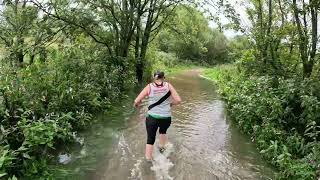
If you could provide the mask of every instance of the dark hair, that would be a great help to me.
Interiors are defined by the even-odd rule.
[[[157,70],[154,74],[154,78],[159,79],[163,79],[164,77],[164,72],[163,72],[159,70]]]

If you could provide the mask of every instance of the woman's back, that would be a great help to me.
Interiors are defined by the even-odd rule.
[[[157,102],[162,98],[170,91],[169,84],[170,83],[164,82],[163,83],[161,86],[157,86],[156,84],[152,83],[149,84],[149,94],[148,92],[149,100],[149,106]],[[154,107],[148,111],[148,115],[149,115],[155,118],[164,118],[171,117],[171,107],[170,103],[171,103],[169,98],[168,98],[165,100],[160,104]]]

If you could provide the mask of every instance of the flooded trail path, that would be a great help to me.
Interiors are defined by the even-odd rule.
[[[199,76],[199,71],[194,70],[174,75],[169,77],[168,81],[173,84],[183,100],[182,104],[173,108],[173,117],[171,126],[168,131],[169,142],[166,151],[162,155],[155,147],[154,154],[155,162],[151,163],[144,161],[144,150],[146,141],[145,120],[146,107],[134,112],[131,101],[127,102],[107,115],[101,117],[97,124],[84,133],[80,134],[84,139],[84,144],[81,150],[72,154],[72,157],[76,157],[66,168],[74,174],[66,179],[122,180],[129,179],[151,180],[164,179],[186,180],[243,179],[271,179],[275,173],[263,160],[248,137],[240,133],[238,129],[234,127],[227,117],[223,101],[218,97],[217,90],[213,83]]]

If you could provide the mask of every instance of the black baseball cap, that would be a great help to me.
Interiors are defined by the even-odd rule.
[[[164,77],[164,72],[159,70],[157,70],[154,74],[154,78],[159,79],[163,79]]]

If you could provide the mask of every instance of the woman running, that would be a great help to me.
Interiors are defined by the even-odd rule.
[[[155,141],[156,134],[159,127],[159,149],[161,153],[165,150],[164,147],[167,142],[167,138],[166,133],[171,123],[171,106],[176,105],[181,103],[181,99],[180,97],[174,88],[170,83],[164,81],[165,79],[164,72],[158,71],[154,73],[154,81],[146,86],[137,97],[134,102],[134,107],[139,107],[142,101],[145,97],[149,97],[148,104],[149,104],[148,111],[146,119],[147,141],[145,153],[145,156],[148,161],[152,161],[153,146]]]

